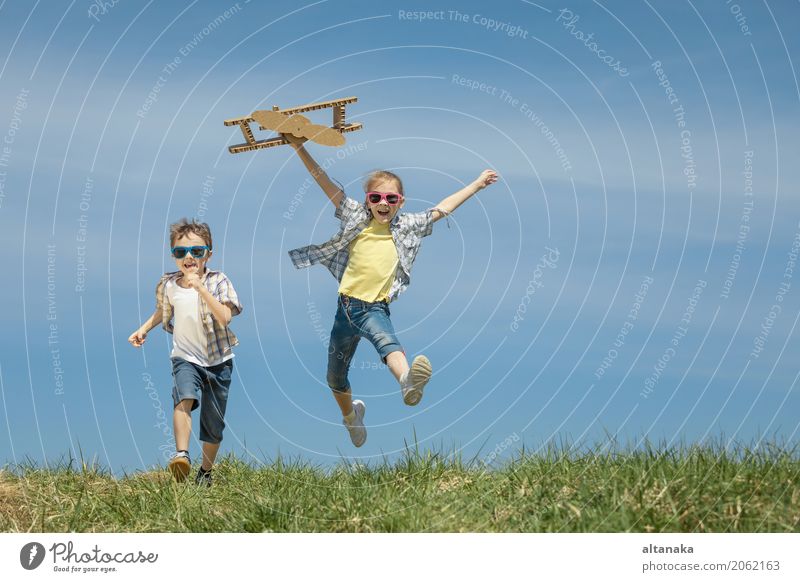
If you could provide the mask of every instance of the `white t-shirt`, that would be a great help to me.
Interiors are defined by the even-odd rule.
[[[166,290],[167,299],[173,307],[174,313],[173,347],[171,357],[178,357],[201,366],[206,367],[217,365],[232,358],[234,353],[230,353],[218,361],[212,362],[208,360],[208,350],[206,333],[203,324],[200,319],[200,300],[199,293],[193,288],[184,288],[173,281],[169,281]]]

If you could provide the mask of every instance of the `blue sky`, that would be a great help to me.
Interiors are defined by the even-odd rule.
[[[211,263],[231,277],[246,309],[232,324],[239,339],[223,449],[258,462],[282,454],[330,465],[343,457],[372,461],[395,456],[408,441],[483,457],[511,435],[520,437],[498,459],[551,442],[637,443],[646,438],[664,443],[798,441],[797,322],[800,315],[800,274],[786,271],[793,242],[800,232],[797,55],[797,3],[720,2],[424,3],[277,2],[105,3],[4,1],[0,5],[0,227],[8,277],[0,351],[0,462],[56,462],[69,454],[93,458],[119,472],[152,467],[171,449],[169,336],[155,329],[143,350],[134,350],[125,339],[154,308],[153,290],[161,273],[173,267],[166,250],[167,225],[183,216],[202,216],[212,227],[216,251]],[[347,115],[365,125],[340,149],[309,146],[353,197],[368,170],[389,167],[403,176],[411,212],[429,207],[491,166],[503,178],[438,225],[418,256],[409,290],[392,306],[393,320],[408,354],[427,353],[436,370],[422,405],[408,410],[370,345],[361,342],[350,378],[367,405],[368,443],[358,451],[351,446],[325,383],[325,345],[335,306],[336,283],[324,268],[295,271],[286,250],[328,238],[337,227],[332,208],[285,147],[231,156],[226,147],[242,140],[222,120],[274,105],[286,107],[349,95],[359,96]],[[536,270],[548,248],[558,250],[558,260]],[[649,282],[634,318],[629,317],[644,282]]]

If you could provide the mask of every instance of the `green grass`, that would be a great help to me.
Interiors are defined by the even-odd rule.
[[[16,532],[403,532],[585,532],[589,531],[684,532],[800,532],[800,460],[796,450],[773,447],[727,451],[720,447],[683,447],[665,450],[567,452],[555,447],[536,455],[524,454],[500,468],[490,469],[445,454],[410,451],[399,462],[368,465],[343,463],[328,471],[299,461],[278,460],[266,465],[252,466],[230,456],[222,459],[214,471],[215,485],[210,489],[172,482],[165,471],[141,472],[118,479],[97,466],[78,466],[73,462],[47,470],[28,465],[0,471],[0,530]]]

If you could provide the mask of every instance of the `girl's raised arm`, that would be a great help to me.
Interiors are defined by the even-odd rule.
[[[311,175],[315,180],[334,206],[338,208],[344,196],[344,192],[335,184],[331,180],[326,173],[306,150],[303,144],[306,140],[305,138],[298,138],[290,134],[282,134],[285,139],[289,142]]]

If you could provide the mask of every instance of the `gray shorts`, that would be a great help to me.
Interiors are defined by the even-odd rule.
[[[205,367],[187,361],[181,358],[171,358],[174,383],[172,392],[174,407],[183,400],[189,399],[194,400],[191,411],[201,407],[199,439],[204,442],[215,444],[222,441],[222,433],[225,426],[224,418],[227,404],[228,394],[232,376],[233,360],[231,359],[215,366]]]

